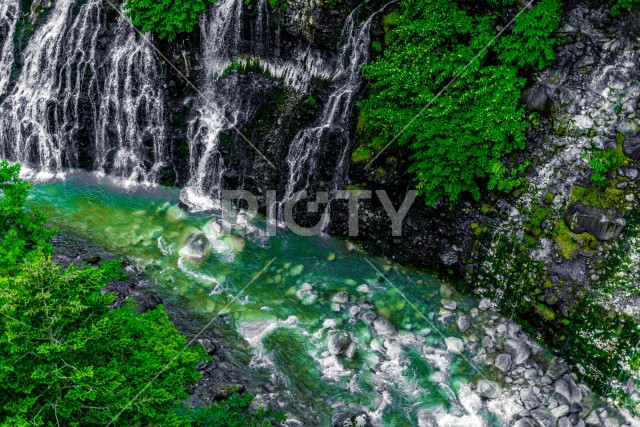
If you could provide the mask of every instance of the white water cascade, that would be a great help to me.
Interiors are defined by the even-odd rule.
[[[136,37],[134,31],[124,20],[120,20],[114,41],[103,52],[99,36],[107,29],[103,12],[104,2],[100,0],[89,0],[80,6],[73,0],[59,0],[54,3],[22,52],[23,61],[17,78],[10,91],[0,105],[0,157],[17,161],[37,171],[42,178],[62,173],[67,168],[80,166],[81,149],[88,152],[95,169],[104,170],[108,159],[112,157],[110,172],[119,177],[130,178],[138,182],[157,179],[158,166],[163,160],[161,145],[164,134],[164,101],[158,89],[156,63],[149,47]],[[14,47],[10,40],[5,40],[2,57],[0,88],[7,86],[10,74],[4,57]],[[151,151],[145,148],[145,140],[151,140]],[[15,10],[10,4],[0,10]]]
[[[200,90],[201,95],[197,100],[195,117],[189,122],[188,129],[190,179],[186,187],[182,192],[181,197],[186,203],[199,209],[209,209],[216,206],[221,188],[221,181],[225,171],[225,164],[219,149],[223,132],[233,128],[248,114],[247,105],[243,105],[241,94],[236,90],[236,85],[221,78],[224,72],[230,64],[240,45],[242,6],[242,0],[226,0],[215,5],[207,17],[201,19],[202,40],[201,45],[205,75]],[[229,76],[231,80],[237,80],[237,76]]]
[[[4,95],[8,85],[14,57],[13,54],[13,38],[18,20],[19,10],[19,0],[4,0],[0,6],[0,98]]]
[[[126,21],[119,19],[116,35],[106,66],[108,72],[104,79],[104,87],[100,96],[95,121],[95,138],[97,150],[94,168],[124,178],[129,182],[151,184],[159,182],[162,169],[168,162],[167,146],[166,142],[167,126],[166,98],[158,83],[163,78],[158,71],[156,57],[150,46],[139,38]]]
[[[348,17],[344,26],[341,39],[346,41],[339,52],[337,65],[333,75],[334,83],[331,89],[331,94],[325,104],[319,120],[312,126],[302,130],[296,135],[290,146],[286,161],[288,168],[287,182],[283,201],[290,200],[295,192],[305,189],[310,190],[311,184],[323,146],[327,138],[331,136],[340,142],[342,147],[340,155],[335,157],[335,174],[330,189],[336,189],[340,187],[346,177],[348,159],[350,150],[349,123],[355,96],[361,87],[361,66],[369,61],[370,29],[372,20],[379,11],[371,15],[360,25],[356,24],[357,7]]]
[[[272,38],[269,26],[269,10],[267,0],[261,0],[256,3],[257,17],[250,22],[250,40],[242,38],[243,0],[224,0],[214,5],[209,14],[201,19],[202,47],[204,77],[199,86],[201,94],[196,100],[195,115],[188,128],[190,179],[180,198],[195,209],[209,209],[217,207],[223,177],[226,171],[225,162],[220,151],[220,145],[223,141],[223,134],[237,131],[250,121],[256,109],[249,97],[242,95],[240,73],[225,73],[233,66],[241,67],[255,66],[274,79],[280,79],[286,87],[303,95],[313,78],[330,79],[332,68],[322,54],[309,48],[295,49],[285,61],[279,57],[279,30]],[[253,89],[259,89],[261,82],[253,82]]]

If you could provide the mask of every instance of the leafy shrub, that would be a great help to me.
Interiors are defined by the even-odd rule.
[[[509,174],[501,161],[503,155],[524,147],[524,110],[519,104],[519,96],[525,80],[517,77],[517,68],[489,62],[484,48],[495,34],[490,18],[470,16],[452,3],[443,0],[427,2],[416,0],[404,0],[396,26],[389,28],[394,40],[382,57],[364,68],[365,77],[371,82],[371,95],[360,103],[364,130],[372,135],[371,141],[358,146],[353,159],[369,159],[398,134],[397,145],[408,147],[412,163],[408,170],[414,176],[419,192],[425,196],[427,204],[432,205],[443,199],[455,202],[465,193],[470,193],[476,200],[481,196],[481,182],[494,178],[492,186],[509,190],[514,186],[506,184]],[[457,73],[481,52],[464,73],[415,120],[416,116]]]
[[[127,17],[131,19],[133,24],[139,27],[144,33],[154,31],[160,39],[165,39],[171,42],[181,33],[190,33],[198,22],[199,16],[206,11],[208,5],[215,2],[215,0],[126,0],[124,7]]]
[[[55,233],[55,229],[45,229],[46,218],[38,212],[29,212],[24,208],[31,185],[19,178],[20,164],[11,166],[4,159],[0,163],[0,271],[6,274],[11,273],[14,269],[28,254],[37,249],[47,253],[52,253],[50,239]]]
[[[611,148],[595,152],[589,162],[589,164],[594,170],[590,178],[591,182],[598,186],[606,186],[608,178],[607,175],[611,172],[619,168],[629,164],[629,158],[624,153],[622,149],[622,144],[619,144],[615,149]]]
[[[272,409],[257,408],[254,412],[251,407],[254,396],[250,394],[239,395],[235,393],[221,403],[215,403],[208,407],[198,407],[191,410],[184,408],[180,408],[177,412],[188,418],[192,427],[272,427],[285,420],[285,416],[281,412],[277,412]]]
[[[206,356],[196,346],[180,353],[187,341],[173,326],[162,307],[136,315],[130,303],[117,310],[109,307],[116,297],[112,294],[102,295],[100,291],[117,271],[113,264],[97,269],[88,267],[83,269],[73,266],[63,269],[42,255],[26,262],[18,277],[0,277],[0,312],[4,320],[0,326],[0,352],[3,356],[0,362],[0,418],[8,420],[9,425],[56,425],[57,420],[64,425],[107,425],[121,410],[127,408],[119,417],[118,424],[157,425],[177,426],[186,424],[174,412],[174,402],[188,397],[182,386],[194,383],[201,377],[194,366]],[[170,369],[159,376],[145,390],[145,385],[169,363]],[[144,394],[129,407],[129,403],[141,390]]]
[[[611,16],[619,16],[623,10],[632,10],[640,6],[640,0],[617,0],[610,10]]]
[[[499,59],[508,64],[514,64],[520,67],[531,67],[535,69],[542,69],[548,66],[555,58],[554,48],[562,43],[561,39],[553,34],[560,24],[562,16],[562,3],[558,0],[540,0],[531,9],[523,13],[516,19],[514,27],[510,34],[504,36],[500,39],[498,47],[499,52]]]

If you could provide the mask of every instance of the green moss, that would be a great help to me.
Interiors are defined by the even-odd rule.
[[[607,183],[607,175],[611,172],[621,167],[628,165],[631,160],[624,154],[622,142],[624,141],[624,137],[617,136],[617,141],[616,148],[594,151],[590,160],[589,159],[589,164],[594,170],[590,178],[592,183],[598,186],[605,186]]]
[[[487,226],[480,226],[480,225],[476,223],[472,223],[471,226],[472,230],[473,230],[476,237],[480,237],[484,234],[488,233],[488,231],[489,231]]]
[[[483,204],[480,210],[484,215],[486,215],[488,214],[490,210],[490,206],[487,204]]]
[[[541,317],[546,322],[551,322],[556,319],[556,315],[553,311],[548,305],[540,303],[541,304],[536,304],[534,308],[535,308],[536,314]]]
[[[555,196],[553,193],[549,192],[545,195],[544,201],[548,204],[552,203],[555,197]]]
[[[542,235],[544,231],[542,228],[542,224],[549,214],[549,209],[542,207],[536,207],[533,211],[527,223],[527,231],[533,235],[533,236],[538,237]]]
[[[554,321],[556,316],[553,310],[545,304],[541,303],[534,305],[535,312],[545,321],[548,322]]]
[[[586,187],[575,185],[573,188],[570,198],[570,202],[573,203],[580,202],[587,206],[591,206],[605,209],[616,208],[620,208],[624,201],[624,193],[623,191],[612,186],[603,189],[591,187]],[[610,183],[615,185],[615,182]]]
[[[400,20],[400,13],[397,11],[393,11],[383,16],[383,25],[385,32],[388,32],[393,26],[397,26]]]
[[[307,103],[312,107],[316,105],[317,103],[316,99],[311,95],[309,95],[307,99]]]
[[[580,234],[573,233],[561,219],[554,228],[553,233],[553,238],[560,253],[564,258],[569,260],[574,258],[578,250],[591,251],[597,248],[597,240],[591,235],[585,232]]]

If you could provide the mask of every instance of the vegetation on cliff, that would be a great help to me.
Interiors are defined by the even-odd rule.
[[[124,7],[127,15],[131,20],[133,24],[141,28],[144,33],[153,31],[160,39],[165,39],[170,42],[174,40],[179,34],[192,32],[194,28],[198,23],[200,14],[206,12],[208,5],[215,2],[215,0],[138,0],[127,0]]]
[[[411,173],[418,189],[430,206],[442,201],[456,202],[467,193],[477,200],[484,188],[510,191],[520,183],[516,176],[519,168],[507,168],[503,162],[504,156],[524,147],[524,132],[528,125],[528,118],[519,100],[525,81],[519,74],[519,67],[543,67],[555,58],[553,48],[560,41],[551,35],[560,23],[560,4],[555,0],[545,0],[517,17],[513,31],[498,42],[493,13],[473,14],[453,2],[404,0],[398,17],[387,28],[385,52],[363,70],[371,85],[370,95],[361,103],[361,142],[354,155],[357,160],[369,160],[390,141],[395,141],[390,153],[402,155],[402,147],[408,147]]]

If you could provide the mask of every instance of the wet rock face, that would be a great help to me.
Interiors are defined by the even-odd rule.
[[[635,137],[627,138],[623,143],[623,150],[625,154],[629,157],[634,160],[640,160],[640,137]]]
[[[570,208],[565,217],[565,220],[572,232],[579,234],[585,232],[590,234],[599,240],[604,241],[610,240],[619,237],[627,223],[624,218],[612,218],[598,209],[581,205],[575,205]]]

